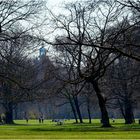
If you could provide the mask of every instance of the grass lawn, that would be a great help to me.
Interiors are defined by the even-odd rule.
[[[49,120],[45,120],[44,124],[40,124],[39,125],[38,120],[29,120],[29,122],[30,123],[26,124],[25,120],[17,120],[15,125],[0,125],[0,139],[140,139],[140,126],[137,121],[136,124],[129,125],[125,125],[123,121],[124,120],[116,120],[115,123],[112,123],[112,128],[101,128],[101,126],[99,122],[99,120],[93,120],[93,123],[88,125],[87,120],[83,120],[86,122],[83,124],[76,124],[72,123],[74,122],[73,120],[67,121],[62,125],[56,125],[56,123]]]

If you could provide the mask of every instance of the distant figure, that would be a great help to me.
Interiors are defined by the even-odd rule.
[[[29,120],[27,116],[25,118],[26,122],[27,124]]]
[[[102,119],[101,118],[100,123],[103,123]]]
[[[44,123],[44,117],[43,116],[39,117],[41,118],[41,123]]]
[[[112,114],[112,121],[114,124],[115,121],[115,119]]]
[[[2,120],[5,125],[6,122],[6,117],[4,116],[2,116]]]
[[[57,125],[63,125],[64,124],[64,120],[58,120],[57,123]]]
[[[39,117],[39,123],[41,123],[41,117]]]
[[[113,117],[112,120],[113,124],[115,121],[115,119]]]
[[[27,124],[29,120],[27,113],[28,112],[23,112],[26,114],[24,114],[26,122]]]

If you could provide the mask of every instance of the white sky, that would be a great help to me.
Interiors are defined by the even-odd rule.
[[[77,1],[75,0],[47,0],[48,5],[53,6],[61,6],[61,4],[73,1]]]
[[[57,13],[62,12],[62,8],[61,10],[59,9],[63,7],[62,6],[64,3],[75,2],[78,0],[46,0],[47,2],[47,7],[51,9],[54,13]]]

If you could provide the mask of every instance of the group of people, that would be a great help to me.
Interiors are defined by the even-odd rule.
[[[44,118],[45,117],[41,116],[39,118],[39,123],[43,123],[44,122]]]
[[[57,122],[57,125],[63,125],[65,120],[66,119],[53,119],[52,122]]]
[[[44,118],[45,117],[41,116],[38,118],[39,122],[40,123],[44,123]],[[26,123],[28,123],[29,119],[27,116],[25,117]]]

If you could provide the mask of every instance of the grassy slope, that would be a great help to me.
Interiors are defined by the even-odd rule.
[[[38,124],[38,121],[36,120],[29,120],[29,122],[27,125],[25,121],[20,121],[22,120],[18,121],[14,121],[18,124],[16,125],[1,125],[0,128],[0,138],[3,139],[58,139],[56,138],[65,139],[140,139],[140,126],[137,122],[137,124],[128,125],[124,125],[122,120],[117,120],[112,126],[114,127],[110,128],[101,128],[101,126],[99,122],[99,120],[95,120],[94,119],[93,124],[83,123],[85,124],[73,124],[73,121],[66,121],[64,125],[59,126],[49,120],[45,121],[45,123],[43,124]]]

